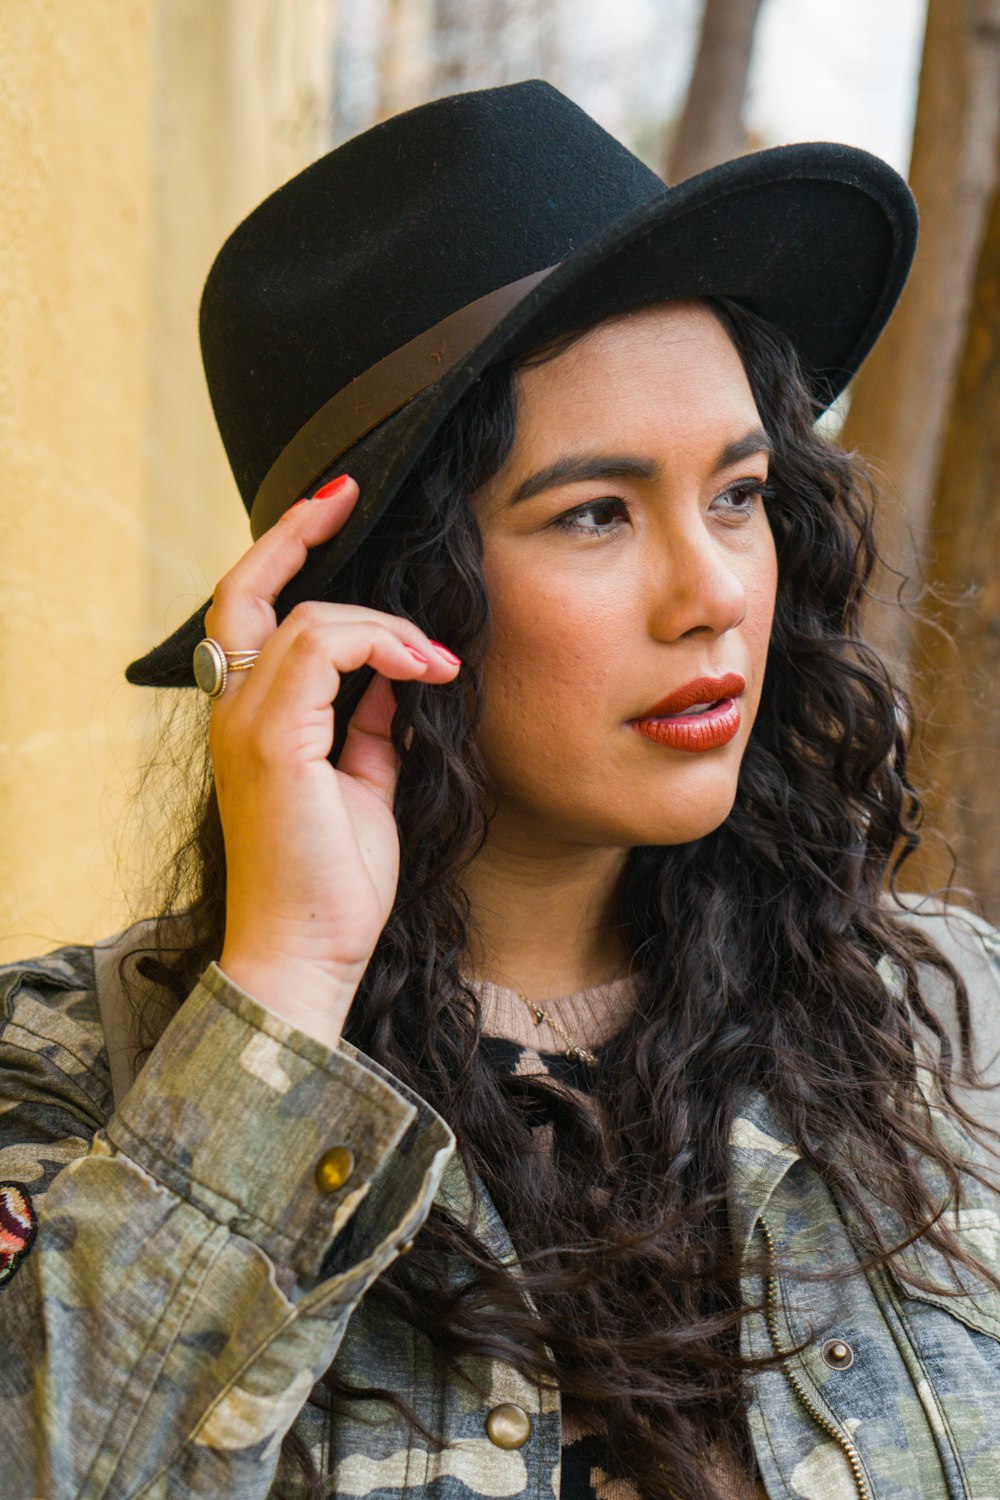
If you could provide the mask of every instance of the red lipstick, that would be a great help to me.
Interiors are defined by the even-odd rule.
[[[636,731],[666,747],[689,752],[695,752],[717,748],[731,741],[738,732],[742,720],[737,699],[745,690],[745,680],[739,673],[727,673],[720,677],[700,677],[686,684],[654,706],[640,718],[630,721]]]

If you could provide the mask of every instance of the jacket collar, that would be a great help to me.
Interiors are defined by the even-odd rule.
[[[765,1210],[776,1189],[792,1166],[801,1159],[799,1151],[791,1142],[788,1127],[770,1101],[760,1092],[746,1091],[735,1115],[729,1141],[730,1178],[729,1207],[730,1231],[733,1242],[742,1255],[746,1254],[756,1221]]]

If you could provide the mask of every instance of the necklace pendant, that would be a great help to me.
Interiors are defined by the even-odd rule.
[[[553,1027],[565,1040],[570,1041],[570,1045],[563,1055],[571,1062],[583,1061],[593,1068],[597,1068],[599,1064],[598,1058],[586,1048],[572,1042],[565,1031],[558,1022],[548,1016],[544,1009],[531,1003],[521,992],[516,992],[519,998],[530,1011],[535,1025],[539,1026],[546,1022]]]
[[[594,1054],[587,1049],[579,1045],[573,1044],[567,1049],[566,1054],[567,1059],[574,1062],[578,1061],[582,1061],[593,1067],[598,1066],[598,1060]]]

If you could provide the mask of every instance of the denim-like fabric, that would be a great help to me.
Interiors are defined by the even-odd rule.
[[[421,1227],[435,1199],[470,1221],[483,1244],[512,1264],[516,1261],[507,1230],[487,1197],[470,1192],[448,1125],[399,1081],[344,1042],[334,1053],[273,1016],[211,965],[167,1027],[148,1062],[116,1103],[90,947],[68,947],[0,970],[0,1183],[22,1184],[37,1214],[36,1237],[0,1286],[0,1409],[3,1500],[263,1500],[280,1486],[294,1494],[294,1475],[277,1465],[281,1437],[293,1423],[331,1474],[329,1494],[363,1497],[556,1497],[561,1437],[558,1391],[538,1388],[498,1361],[469,1362],[467,1381],[445,1378],[428,1341],[388,1317],[364,1293]],[[903,1277],[881,1272],[817,1286],[782,1274],[771,1285],[782,1344],[808,1343],[787,1365],[818,1420],[781,1368],[759,1377],[750,1418],[767,1495],[822,1500],[902,1500],[1000,1497],[1000,1298],[968,1277],[961,1294],[916,1292]],[[819,1269],[856,1262],[860,1228],[793,1148],[766,1099],[746,1098],[732,1134],[730,1223],[738,1244],[759,1250],[766,1225],[780,1260]],[[359,1405],[326,1442],[321,1414],[305,1400],[334,1356],[350,1383],[394,1389],[453,1444],[437,1453],[382,1404]],[[979,1016],[995,1028],[1000,1010],[1000,933],[974,921],[961,963]],[[1000,1197],[977,1188],[957,1225],[976,1254],[1000,1272]],[[485,1417],[508,1401],[528,1413],[532,1434],[519,1450],[491,1443]],[[317,1159],[332,1145],[350,1146],[356,1166],[340,1190],[324,1194],[312,1176]],[[770,1351],[772,1337],[763,1314],[745,1319],[744,1348]],[[821,1356],[829,1337],[850,1343],[854,1363],[835,1370]],[[979,1150],[938,1110],[934,1127],[971,1154]],[[919,1245],[900,1264],[934,1272],[933,1258]],[[747,1278],[749,1297],[765,1290]]]

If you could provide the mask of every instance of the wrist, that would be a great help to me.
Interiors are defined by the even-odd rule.
[[[265,1009],[333,1050],[338,1045],[349,1010],[359,987],[361,974],[349,975],[335,966],[318,965],[312,961],[283,957],[277,959],[252,955],[224,948],[217,965],[226,977]]]

